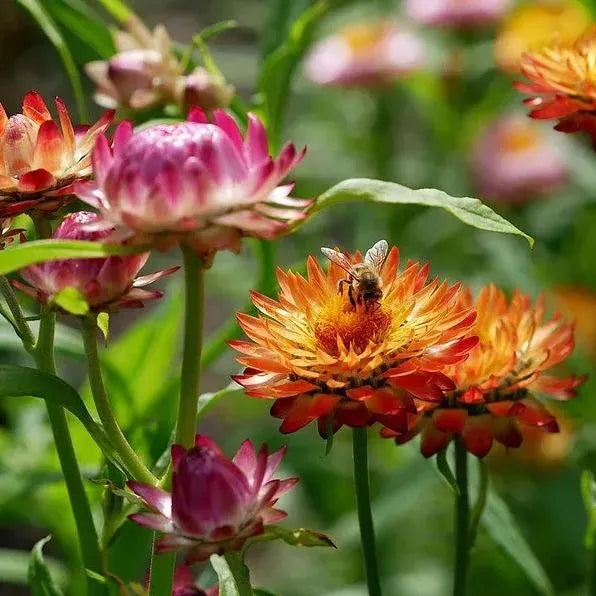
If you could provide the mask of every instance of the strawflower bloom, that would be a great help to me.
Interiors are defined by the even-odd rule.
[[[532,2],[520,4],[506,17],[498,34],[494,47],[494,55],[497,66],[502,69],[509,72],[519,72],[523,54],[529,51],[533,51],[554,43],[562,44],[571,43],[577,39],[590,25],[592,21],[589,11],[579,0],[536,0]]]
[[[110,108],[123,107],[137,109],[141,109],[176,101],[178,89],[183,70],[173,52],[171,40],[163,24],[156,26],[152,32],[137,18],[133,17],[127,22],[127,31],[117,31],[115,35],[116,54],[107,61],[93,61],[86,64],[85,69],[90,78],[96,83],[97,87],[94,98],[99,105]]]
[[[476,307],[478,319],[472,332],[480,338],[477,347],[470,352],[468,359],[445,369],[444,373],[454,380],[455,388],[439,403],[417,399],[417,413],[410,416],[408,432],[399,434],[390,429],[382,429],[382,436],[395,437],[396,443],[404,443],[421,432],[421,453],[428,458],[446,447],[452,438],[460,435],[467,450],[480,458],[490,451],[494,440],[508,447],[518,448],[524,438],[519,426],[528,425],[552,433],[558,432],[559,427],[555,416],[547,410],[537,395],[546,395],[558,400],[568,400],[576,395],[575,389],[585,380],[584,376],[573,375],[560,378],[551,374],[550,370],[564,361],[571,353],[574,347],[573,326],[556,315],[545,322],[543,298],[533,305],[531,298],[516,290],[509,302],[501,290],[491,284],[482,289],[475,304],[469,291],[463,298],[463,306]]]
[[[142,289],[146,285],[176,271],[178,266],[141,277],[136,276],[150,257],[148,253],[88,259],[73,259],[49,261],[28,267],[18,272],[29,285],[13,280],[15,287],[37,299],[40,303],[51,305],[60,292],[68,288],[74,288],[84,297],[91,310],[104,311],[124,308],[143,307],[143,301],[161,297],[161,292]],[[100,220],[98,214],[87,212],[76,212],[66,216],[51,236],[55,239],[101,241],[111,234],[109,230],[94,231],[87,229]]]
[[[424,61],[424,45],[421,39],[412,31],[400,24],[391,21],[368,22],[353,24],[314,45],[306,60],[306,73],[311,80],[320,85],[384,85],[390,83],[397,78],[421,67]]]
[[[483,131],[470,150],[470,159],[471,173],[482,196],[489,199],[513,203],[525,202],[550,191],[565,181],[568,173],[568,166],[561,147],[552,136],[557,136],[551,131],[543,131],[538,124],[530,121],[523,116],[515,114],[498,118]]]
[[[489,25],[501,19],[510,5],[512,0],[405,0],[406,12],[410,18],[424,25],[429,26],[474,27],[476,26]]]
[[[573,43],[552,45],[524,54],[521,64],[521,71],[529,83],[515,82],[517,90],[537,96],[524,100],[525,104],[531,107],[530,117],[538,119],[558,119],[559,123],[554,128],[559,131],[570,133],[584,131],[590,134],[596,144],[596,70],[594,66],[596,59],[596,25]]]
[[[476,315],[471,307],[459,305],[460,286],[428,279],[429,266],[408,262],[404,270],[399,270],[399,250],[394,246],[379,271],[381,298],[372,305],[351,302],[348,291],[338,292],[338,283],[349,275],[333,261],[325,274],[313,256],[307,260],[307,279],[298,274],[278,270],[277,276],[281,290],[277,301],[252,291],[252,300],[262,316],[238,315],[239,324],[252,341],[232,341],[229,345],[244,355],[237,360],[248,368],[234,379],[245,388],[247,395],[273,400],[272,415],[283,420],[280,431],[289,434],[317,419],[320,436],[326,437],[344,425],[358,428],[379,421],[397,430],[406,431],[407,413],[416,411],[414,397],[441,402],[445,391],[454,389],[454,384],[441,371],[448,365],[462,361],[478,339],[465,336],[473,324]],[[363,261],[362,254],[344,256],[354,265]]]
[[[131,514],[130,519],[140,525],[160,531],[164,534],[156,543],[156,553],[185,550],[187,564],[203,560],[211,555],[240,550],[248,538],[262,534],[265,526],[285,518],[287,513],[275,508],[278,498],[298,483],[298,477],[281,480],[273,477],[285,453],[285,447],[269,455],[265,445],[257,453],[249,439],[243,442],[232,460],[227,458],[213,441],[204,436],[196,435],[195,446],[188,450],[179,445],[172,445],[173,480],[171,493],[147,484],[129,480],[128,486],[152,512]]]
[[[72,198],[72,182],[88,177],[91,172],[90,152],[98,135],[106,130],[113,118],[113,112],[107,112],[92,126],[73,126],[66,107],[60,98],[55,99],[60,127],[53,119],[42,97],[36,91],[31,91],[23,99],[22,114],[13,115],[9,118],[0,103],[0,219],[29,211],[53,211]]]
[[[80,198],[99,210],[108,224],[116,227],[121,237],[132,241],[166,247],[176,242],[187,243],[201,256],[207,257],[219,249],[239,250],[241,237],[250,236],[271,239],[288,230],[290,225],[306,216],[305,210],[312,201],[291,198],[292,184],[279,185],[283,178],[303,157],[305,151],[297,152],[294,144],[287,144],[276,159],[269,156],[266,131],[258,118],[250,113],[247,132],[244,138],[232,117],[224,111],[214,110],[212,124],[200,109],[192,109],[188,121],[178,124],[153,126],[133,135],[131,123],[122,123],[115,132],[112,150],[104,136],[100,136],[93,152],[94,180],[77,185],[77,193]]]

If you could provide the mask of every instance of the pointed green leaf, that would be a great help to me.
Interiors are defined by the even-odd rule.
[[[438,452],[435,461],[436,469],[449,488],[453,491],[455,495],[459,495],[459,489],[454,475],[447,460],[447,447]]]
[[[98,0],[105,10],[109,13],[116,19],[123,23],[135,16],[133,12],[127,5],[123,0]]]
[[[303,528],[292,529],[286,528],[276,525],[268,525],[265,529],[264,533],[253,538],[252,541],[263,541],[280,539],[293,546],[316,547],[330,547],[337,548],[333,542],[326,534],[309,529]]]
[[[107,342],[109,334],[109,313],[105,312],[100,312],[97,317],[97,325],[100,330],[101,331],[105,341]]]
[[[544,569],[526,541],[511,512],[505,502],[493,492],[490,492],[481,522],[495,542],[504,549],[519,566],[540,593],[546,596],[554,596],[554,589]]]
[[[147,251],[147,247],[133,246],[112,245],[86,241],[70,240],[38,240],[12,246],[0,252],[0,274],[4,275],[34,264],[58,259],[87,258],[99,258],[113,255],[138,254]]]
[[[387,204],[414,204],[431,207],[438,207],[447,211],[468,225],[483,230],[518,235],[524,237],[532,247],[534,239],[519,229],[485,205],[478,199],[466,197],[453,197],[442,191],[435,189],[422,189],[414,190],[396,183],[370,179],[349,179],[341,182],[325,192],[316,201],[313,212],[317,212],[338,204],[345,204],[357,201],[366,201]]]
[[[37,542],[32,549],[30,557],[28,573],[28,583],[31,590],[31,596],[63,596],[63,592],[56,585],[44,560],[43,553],[43,548],[46,543],[50,541],[51,535]]]
[[[210,556],[210,562],[218,578],[219,596],[242,596],[236,584],[234,577],[226,559],[223,556],[215,555]]]
[[[77,288],[69,286],[62,289],[52,298],[52,303],[58,306],[67,312],[74,315],[86,315],[89,311],[89,305],[84,295]]]
[[[0,397],[19,397],[28,396],[40,398],[65,408],[78,418],[103,452],[116,466],[121,467],[119,460],[101,426],[92,418],[76,390],[63,380],[50,374],[44,373],[33,368],[11,365],[0,365]]]

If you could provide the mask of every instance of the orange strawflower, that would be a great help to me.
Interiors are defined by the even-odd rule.
[[[445,369],[444,373],[455,381],[455,389],[447,393],[442,403],[416,400],[418,412],[409,416],[409,428],[407,433],[397,433],[391,429],[382,429],[382,436],[395,438],[397,443],[404,443],[421,432],[421,452],[428,458],[447,446],[452,438],[460,434],[468,451],[482,458],[490,451],[493,439],[508,447],[518,447],[523,439],[519,424],[537,427],[547,432],[559,432],[557,420],[537,398],[535,394],[543,394],[559,400],[568,400],[576,395],[575,389],[585,380],[584,376],[572,376],[561,378],[549,375],[547,371],[565,360],[572,352],[574,345],[574,327],[556,315],[550,321],[544,322],[544,302],[542,298],[533,306],[531,298],[516,290],[510,302],[496,285],[490,284],[482,289],[475,304],[470,291],[464,294],[462,306],[469,308],[474,305],[477,311],[477,320],[472,332],[479,337],[479,343],[470,353],[468,359]]]
[[[429,266],[408,262],[403,270],[399,270],[399,250],[394,246],[384,260],[388,245],[382,241],[374,247],[384,245],[383,258],[376,261],[373,270],[378,273],[381,296],[369,301],[358,299],[358,293],[341,284],[343,292],[338,291],[339,282],[349,277],[348,273],[333,261],[325,273],[313,257],[308,258],[306,279],[299,274],[278,270],[277,276],[281,290],[276,301],[253,291],[252,298],[261,315],[257,317],[241,314],[237,315],[240,325],[252,341],[234,341],[229,344],[244,355],[237,360],[248,368],[234,379],[246,389],[246,395],[273,400],[272,415],[283,420],[280,430],[285,433],[293,432],[317,419],[319,432],[324,437],[343,426],[360,427],[379,421],[388,427],[402,432],[407,429],[407,414],[416,412],[415,398],[442,403],[445,390],[455,389],[452,381],[441,372],[445,367],[463,361],[478,339],[467,335],[475,319],[474,309],[460,300],[460,285],[428,279]],[[363,263],[362,254],[342,255],[348,265]]]
[[[538,96],[524,100],[525,104],[531,107],[530,117],[538,119],[559,119],[559,123],[554,128],[559,131],[572,133],[582,131],[588,132],[596,143],[596,25],[573,43],[547,46],[539,50],[526,53],[521,60],[521,70],[530,83],[515,82],[515,87],[520,91]]]

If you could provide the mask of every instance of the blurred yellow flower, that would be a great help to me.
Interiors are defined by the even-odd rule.
[[[512,72],[520,71],[520,60],[525,52],[538,49],[545,45],[554,43],[563,44],[571,42],[581,35],[590,24],[592,20],[588,11],[581,3],[575,0],[543,0],[524,4],[514,10],[504,22],[495,42],[494,55],[497,65],[504,70]]]

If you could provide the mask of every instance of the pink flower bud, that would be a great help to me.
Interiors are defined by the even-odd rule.
[[[443,26],[472,27],[492,24],[502,18],[511,4],[511,0],[405,0],[405,6],[408,16],[419,23],[429,26]]]
[[[149,253],[102,258],[57,260],[34,265],[20,271],[21,277],[31,285],[23,284],[17,281],[13,282],[16,287],[34,297],[43,304],[51,304],[56,296],[66,288],[74,288],[83,296],[92,310],[112,310],[118,308],[143,306],[143,300],[159,298],[162,292],[142,290],[141,287],[175,271],[177,267],[146,276],[136,277],[139,271],[149,258]],[[76,212],[66,216],[53,234],[54,239],[102,241],[113,231],[102,222],[97,214],[88,212]]]
[[[303,157],[305,151],[297,152],[293,144],[286,145],[276,160],[269,155],[266,131],[258,118],[250,113],[247,132],[244,138],[233,118],[225,112],[216,109],[211,124],[202,111],[195,107],[185,123],[153,126],[134,134],[129,123],[122,123],[116,131],[112,150],[104,136],[100,137],[93,151],[93,164],[95,180],[77,185],[77,195],[95,208],[125,236],[161,247],[177,242],[187,243],[204,257],[220,249],[239,250],[241,237],[245,235],[271,239],[288,230],[291,224],[305,217],[305,209],[312,201],[295,199],[288,196],[293,188],[292,184],[279,185],[283,178]]]
[[[32,90],[24,97],[22,113],[8,117],[0,103],[0,218],[12,216],[32,210],[53,211],[72,199],[72,185],[75,180],[85,178],[90,174],[90,151],[97,135],[106,130],[113,117],[113,112],[107,112],[92,126],[73,127],[65,105],[59,97],[55,100],[60,127],[54,120],[41,96]]]
[[[286,450],[284,448],[270,455],[265,445],[257,453],[249,440],[244,442],[232,460],[228,459],[210,439],[197,435],[194,448],[187,450],[179,445],[172,446],[173,486],[171,494],[152,486],[134,481],[128,483],[129,488],[140,497],[152,512],[134,514],[129,517],[140,525],[158,530],[166,534],[156,542],[157,552],[187,550],[186,564],[208,558],[211,554],[240,549],[249,537],[262,533],[265,525],[285,518],[286,514],[274,507],[279,497],[290,489],[299,481],[296,477],[282,481],[272,478]]]
[[[508,115],[498,119],[487,127],[473,145],[470,154],[471,172],[481,194],[486,198],[506,202],[523,202],[533,199],[564,182],[568,173],[568,166],[563,149],[564,142],[535,123],[519,115]]]
[[[226,108],[232,99],[234,94],[234,87],[227,84],[221,76],[208,72],[205,68],[197,67],[193,72],[183,78],[183,87],[182,96],[185,109],[196,106],[207,112],[220,108]]]

